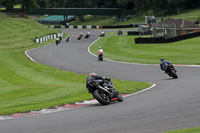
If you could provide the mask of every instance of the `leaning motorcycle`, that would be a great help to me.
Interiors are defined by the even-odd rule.
[[[70,36],[68,36],[66,40],[66,42],[68,42],[70,38]]]
[[[84,35],[79,35],[77,39],[78,40],[80,40],[83,36]]]
[[[110,79],[111,78],[107,79],[104,81],[100,80],[96,81],[99,82],[103,83],[101,84],[96,87],[94,87],[90,88],[90,92],[92,93],[94,98],[101,104],[104,105],[108,105],[110,102],[115,101],[122,102],[123,100],[123,98],[120,93],[116,90],[115,89],[113,84]]]
[[[88,39],[90,36],[90,34],[87,34],[85,37],[85,39]]]
[[[177,79],[178,77],[178,75],[177,75],[175,70],[173,66],[174,65],[167,65],[166,72],[169,76],[174,78]]]

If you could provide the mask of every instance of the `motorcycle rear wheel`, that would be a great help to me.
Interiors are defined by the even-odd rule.
[[[108,105],[110,103],[110,99],[108,95],[109,94],[107,94],[104,92],[99,90],[95,90],[93,93],[94,99],[95,97],[97,101],[103,105]]]

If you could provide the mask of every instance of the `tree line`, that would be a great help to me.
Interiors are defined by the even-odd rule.
[[[152,11],[155,16],[163,16],[169,14],[175,13],[179,14],[181,9],[190,9],[199,8],[200,6],[200,0],[0,0],[0,5],[1,5],[7,9],[10,13],[13,9],[14,5],[18,5],[20,4],[22,9],[22,13],[25,10],[29,10],[29,11],[33,8],[117,8],[129,10],[132,10],[136,12],[136,15],[146,13],[144,14],[148,15],[148,11]]]

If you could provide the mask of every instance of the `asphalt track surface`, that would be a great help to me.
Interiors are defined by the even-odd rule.
[[[170,130],[195,127],[200,126],[200,74],[199,67],[177,66],[179,79],[173,79],[164,74],[160,69],[158,65],[147,65],[119,63],[105,60],[102,62],[98,62],[96,57],[88,53],[88,46],[98,38],[99,34],[92,30],[93,32],[89,39],[84,39],[78,40],[75,38],[71,38],[70,42],[66,43],[64,39],[58,47],[54,44],[51,44],[44,47],[28,51],[27,53],[37,62],[65,70],[86,74],[93,70],[98,74],[102,76],[107,76],[118,79],[136,81],[144,81],[156,83],[156,87],[139,94],[125,98],[123,103],[113,103],[107,106],[103,106],[99,104],[53,113],[28,117],[24,117],[0,121],[0,133],[156,133]],[[65,29],[62,31],[76,35],[77,35],[81,32],[85,33],[89,30],[69,30]]]

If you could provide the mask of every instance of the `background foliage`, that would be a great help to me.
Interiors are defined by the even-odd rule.
[[[0,5],[1,5],[6,8],[11,13],[14,6],[15,5],[20,4],[22,9],[30,10],[33,8],[119,8],[129,10],[133,10],[137,13],[135,14],[138,15],[145,13],[148,15],[148,10],[152,10],[154,15],[157,16],[162,16],[170,14],[179,14],[182,9],[190,9],[199,8],[200,4],[200,0],[108,0],[75,0],[77,1],[71,0],[0,0]]]

